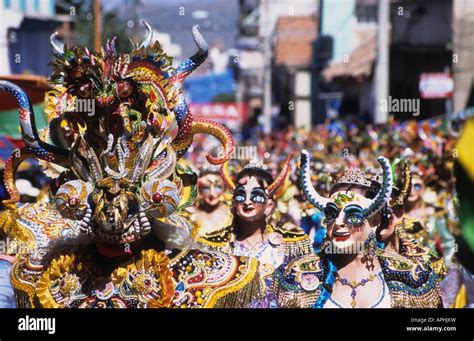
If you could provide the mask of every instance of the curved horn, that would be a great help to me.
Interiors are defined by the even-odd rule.
[[[153,30],[152,28],[146,20],[141,20],[141,23],[145,26],[148,31],[146,38],[143,41],[138,48],[139,49],[143,48],[147,48],[150,44],[152,40],[153,34]]]
[[[269,196],[271,196],[276,193],[279,189],[284,183],[286,179],[290,169],[290,162],[294,155],[295,154],[291,153],[287,156],[282,170],[275,180],[269,186],[267,189]]]
[[[391,195],[393,182],[391,169],[390,164],[387,158],[382,156],[378,158],[378,161],[382,167],[383,173],[382,181],[380,189],[375,198],[371,200],[370,204],[364,211],[365,216],[368,218],[372,217],[375,214],[386,205]]]
[[[193,118],[181,89],[180,88],[178,95],[178,99],[176,104],[173,108],[176,118],[178,126],[178,133],[173,141],[173,145],[178,155],[178,158],[183,155],[192,143],[192,129],[193,125],[197,126],[193,129],[200,130],[201,123],[195,124]],[[192,56],[182,62],[172,74],[169,82],[179,87],[183,80],[199,66],[204,62],[208,54],[208,45],[198,30],[199,26],[195,25],[192,30],[193,38],[199,50]],[[215,164],[219,164],[225,161],[208,157],[208,161]]]
[[[203,133],[212,135],[219,139],[222,143],[224,148],[224,153],[219,157],[206,156],[209,163],[216,165],[221,164],[229,159],[231,154],[234,150],[234,140],[227,128],[220,124],[206,119],[197,119],[193,117],[189,110],[183,94],[181,92],[179,103],[173,108],[178,126],[178,132],[175,138],[173,139],[172,144],[177,153],[178,159],[183,156],[192,143],[194,134]]]
[[[228,162],[226,162],[222,164],[220,168],[220,175],[224,182],[231,192],[233,192],[235,189],[235,184],[232,178],[229,173],[228,166]]]
[[[310,159],[309,154],[307,150],[303,149],[300,158],[300,170],[299,177],[300,185],[306,197],[311,204],[315,207],[322,211],[330,201],[329,199],[319,195],[314,187],[311,182]]]
[[[65,44],[60,42],[58,38],[58,32],[54,32],[54,33],[50,35],[50,43],[53,49],[53,54],[57,56],[62,56],[64,53],[65,48]]]
[[[218,165],[223,163],[230,159],[231,155],[234,150],[234,140],[229,130],[222,125],[218,123],[211,121],[203,119],[194,119],[192,123],[191,130],[191,137],[199,133],[203,133],[211,135],[217,138],[222,144],[224,148],[224,152],[219,157],[214,157],[210,155],[205,155],[208,162],[214,165]]]
[[[208,55],[208,45],[207,43],[199,31],[199,25],[195,25],[192,29],[192,33],[193,39],[195,43],[198,48],[198,50],[194,55],[187,59],[182,62],[178,67],[175,72],[176,80],[182,81],[185,78],[201,65],[206,59]]]
[[[27,147],[37,158],[63,166],[68,164],[69,160],[69,151],[59,147],[45,143],[40,139],[37,131],[33,109],[30,101],[26,93],[20,87],[13,83],[6,81],[0,81],[0,91],[10,92],[15,97],[20,107],[19,111],[19,115],[22,137]]]
[[[180,157],[184,154],[191,144],[192,142],[192,125],[194,120],[192,115],[190,112],[187,104],[183,94],[180,91],[178,103],[173,107],[173,111],[175,115],[178,127],[178,131],[176,136],[172,142],[174,148]]]
[[[8,160],[5,166],[4,177],[4,183],[7,191],[11,199],[3,200],[3,205],[14,204],[20,200],[20,193],[19,193],[15,183],[15,173],[19,166],[25,159],[29,158],[33,158],[35,155],[29,151],[26,147],[14,150],[12,154]]]

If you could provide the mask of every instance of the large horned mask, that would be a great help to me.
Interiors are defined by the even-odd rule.
[[[192,118],[182,92],[182,84],[185,78],[205,61],[209,47],[196,26],[191,31],[199,51],[175,68],[171,64],[171,59],[163,51],[159,43],[152,40],[152,28],[144,21],[148,32],[147,37],[128,54],[117,54],[113,39],[100,51],[90,51],[86,48],[68,48],[58,40],[57,33],[50,36],[55,58],[52,64],[53,70],[50,80],[54,87],[47,95],[45,111],[50,121],[48,132],[51,142],[45,142],[37,131],[32,106],[25,92],[13,83],[0,80],[0,90],[9,92],[15,96],[20,108],[20,122],[25,148],[12,154],[7,164],[4,181],[11,198],[5,202],[11,204],[18,201],[19,195],[14,183],[14,175],[20,163],[27,158],[35,158],[64,167],[64,171],[53,192],[55,207],[63,217],[76,222],[82,232],[98,242],[111,243],[127,243],[138,239],[149,232],[154,219],[163,218],[190,204],[189,185],[195,182],[191,169],[180,164],[180,160],[192,143],[194,134],[205,133],[215,136],[222,142],[224,149],[223,155],[206,157],[211,164],[221,164],[229,159],[234,147],[233,138],[226,128],[214,122]]]

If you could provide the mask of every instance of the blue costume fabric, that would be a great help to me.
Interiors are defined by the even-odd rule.
[[[10,271],[12,264],[5,260],[0,259],[0,308],[15,308],[14,295],[12,287],[10,283]]]

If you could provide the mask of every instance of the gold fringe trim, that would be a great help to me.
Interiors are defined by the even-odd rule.
[[[305,238],[300,241],[295,242],[294,240],[290,242],[284,242],[284,249],[285,257],[289,257],[289,259],[297,258],[301,256],[314,254],[313,253],[312,244],[310,239],[307,235],[306,238]]]
[[[10,272],[10,279],[12,286],[15,291],[15,295],[17,302],[17,308],[35,308],[36,286],[35,282],[28,282],[17,277],[17,274],[23,270],[19,267],[27,261],[26,255],[18,259],[13,265]],[[25,302],[22,303],[20,299],[22,295],[20,294],[23,293],[27,296],[30,307],[24,306],[23,305]]]
[[[203,306],[205,308],[244,308],[248,307],[252,300],[261,298],[263,290],[260,285],[260,281],[258,271],[258,261],[255,259],[248,259],[248,264],[246,272],[238,279],[237,283],[233,283],[233,281],[228,285],[217,289],[211,294]]]

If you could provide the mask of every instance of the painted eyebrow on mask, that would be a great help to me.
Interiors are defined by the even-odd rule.
[[[265,195],[265,191],[264,188],[260,187],[256,187],[254,188],[253,188],[251,192],[253,193],[254,191],[256,192],[260,192],[260,191],[264,193]]]
[[[243,186],[239,186],[234,190],[234,194],[238,193],[243,194],[241,193],[246,194],[245,188]]]
[[[348,205],[343,209],[344,213],[360,212],[363,213],[363,209],[364,210],[362,206],[355,204],[352,204]]]
[[[251,191],[251,197],[257,196],[261,196],[266,199],[268,198],[268,196],[266,192],[263,188],[259,187],[255,188],[254,187]]]

